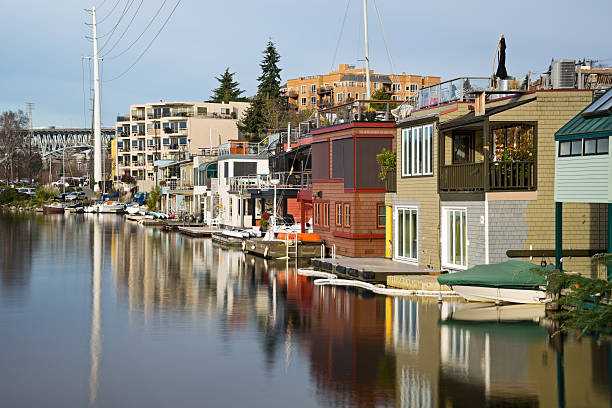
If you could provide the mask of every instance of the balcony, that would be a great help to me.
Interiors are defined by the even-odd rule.
[[[299,95],[297,91],[295,90],[291,90],[287,91],[287,96],[290,98],[298,98]]]
[[[484,162],[447,165],[440,166],[440,176],[439,181],[440,191],[445,192],[472,191],[531,191],[537,189],[537,163],[534,161],[505,161],[500,162],[490,162],[486,167]]]
[[[280,180],[276,187],[278,189],[310,189],[312,185],[312,174],[309,170],[304,172],[281,172],[273,173],[270,175],[255,175],[231,177],[230,180],[230,190],[236,191],[250,189],[262,189],[266,190],[270,189],[274,189],[274,185],[270,180]]]
[[[463,77],[447,81],[418,90],[416,108],[421,109],[429,107],[457,101],[463,101],[474,100],[474,95],[470,93],[477,90],[485,90],[489,88],[489,84],[490,78],[486,77]]]
[[[317,89],[317,93],[320,95],[331,94],[333,90],[333,87],[329,86],[322,86]]]
[[[129,122],[130,120],[130,116],[128,115],[119,115],[121,116],[117,116],[116,119],[117,122]]]

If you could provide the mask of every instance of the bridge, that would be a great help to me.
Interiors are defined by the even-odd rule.
[[[34,129],[32,139],[32,147],[40,151],[43,158],[61,158],[63,154],[85,153],[92,149],[92,129],[84,128],[48,128],[44,129]],[[114,128],[102,128],[102,146],[108,146],[115,133]]]

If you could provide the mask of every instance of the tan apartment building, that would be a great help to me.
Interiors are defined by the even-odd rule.
[[[299,111],[310,109],[326,108],[352,100],[366,99],[366,87],[365,68],[357,68],[353,65],[345,64],[340,64],[338,70],[325,74],[301,77],[287,80],[285,91],[291,107]],[[414,99],[421,88],[440,83],[440,77],[402,74],[392,75],[376,74],[371,69],[371,94],[381,89],[388,93],[392,100],[404,101]]]
[[[116,127],[117,173],[120,178],[127,173],[135,179],[140,190],[148,191],[155,183],[154,162],[161,160],[182,160],[197,154],[201,148],[215,147],[230,140],[240,139],[237,122],[249,106],[248,102],[213,103],[203,102],[158,102],[130,106],[130,114],[117,117]]]

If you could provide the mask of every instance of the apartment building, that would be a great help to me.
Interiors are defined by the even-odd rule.
[[[130,105],[130,115],[117,116],[116,129],[116,162],[118,178],[126,174],[136,179],[139,189],[147,191],[155,184],[154,162],[162,160],[184,160],[198,153],[201,148],[215,147],[230,140],[240,138],[236,123],[248,106],[249,102],[232,102],[228,104],[200,102],[160,102],[134,105]]]
[[[338,70],[325,74],[301,77],[287,80],[285,91],[291,107],[300,111],[308,109],[314,110],[320,108],[326,108],[352,100],[366,99],[366,87],[365,68],[357,68],[353,65],[345,64],[340,64]],[[392,100],[404,101],[414,99],[421,88],[440,83],[440,77],[402,74],[394,75],[376,74],[371,69],[371,93],[381,89],[391,96]]]

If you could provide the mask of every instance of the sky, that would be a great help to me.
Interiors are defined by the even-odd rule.
[[[275,43],[281,56],[282,79],[329,72],[342,62],[363,67],[363,2],[359,0],[237,0],[231,1],[181,0],[164,29],[159,31],[178,0],[107,0],[95,0],[96,4],[79,0],[23,0],[12,2],[1,0],[0,29],[0,111],[25,109],[25,102],[34,102],[33,126],[91,127],[90,61],[81,58],[92,55],[91,28],[85,24],[92,16],[83,9],[97,6],[101,53],[105,58],[101,65],[102,80],[101,89],[102,125],[113,128],[117,114],[128,113],[129,105],[157,101],[206,101],[219,83],[215,80],[228,66],[249,97],[256,91],[262,53],[269,38]],[[507,44],[507,68],[510,75],[521,78],[529,71],[539,73],[546,71],[552,59],[597,59],[606,64],[612,64],[611,29],[612,2],[608,0],[575,2],[554,0],[500,2],[482,1],[455,1],[368,0],[371,68],[378,73],[401,73],[440,76],[445,80],[461,76],[489,76],[492,71],[494,52],[500,35],[504,33]],[[393,65],[389,60],[375,6],[379,10]],[[157,18],[127,52],[117,56],[136,40],[161,7]],[[113,81],[142,55],[141,59],[125,74]],[[342,36],[340,30],[349,4]]]

